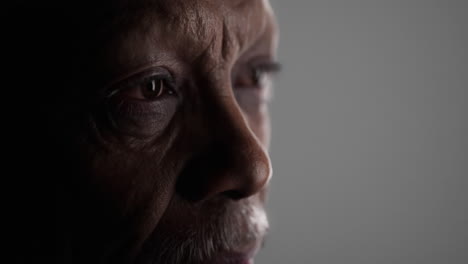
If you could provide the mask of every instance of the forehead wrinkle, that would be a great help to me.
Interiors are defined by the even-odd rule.
[[[181,35],[186,36],[190,36],[198,41],[203,40],[209,38],[210,32],[209,28],[214,26],[216,22],[215,16],[209,12],[210,9],[205,7],[202,2],[192,1],[188,1],[184,2],[180,2],[172,6],[172,11],[169,15],[168,25],[171,32],[175,32]]]
[[[244,50],[254,43],[265,31],[269,24],[271,24],[273,16],[268,0],[160,0],[156,0],[164,10],[166,20],[167,34],[176,34],[188,56],[197,57],[210,54],[226,59],[233,54],[235,50]]]
[[[218,5],[215,12],[210,12],[213,18],[212,23],[203,25],[211,28],[207,29],[210,33],[201,47],[203,48],[198,57],[205,57],[205,61],[208,59],[214,60],[221,64],[231,64],[237,55],[241,53],[256,43],[260,38],[265,37],[265,33],[274,27],[274,20],[268,0],[242,0],[240,1],[225,1],[224,4]]]
[[[169,29],[168,34],[172,34],[177,41],[177,46],[182,47],[179,49],[184,55],[185,59],[191,62],[196,62],[197,66],[203,66],[207,72],[215,68],[224,67],[234,59],[237,45],[233,24],[227,21],[226,17],[231,16],[232,11],[228,5],[221,1],[201,1],[189,1],[173,5],[172,8],[177,10],[172,11],[171,19],[169,21]]]
[[[201,57],[210,57],[210,59],[214,59],[219,47],[218,43],[219,35],[222,34],[222,19],[225,12],[222,3],[203,0],[196,1],[184,0],[171,1],[168,5],[167,12],[166,28],[165,32],[178,42],[174,43],[189,61],[197,60]]]
[[[137,28],[140,30],[152,30],[155,22],[157,21],[161,31],[167,33],[185,36],[189,35],[198,39],[206,39],[210,33],[209,29],[216,19],[217,5],[211,4],[206,0],[121,0],[117,0],[118,5],[114,9],[113,14],[112,24],[117,26],[119,30],[125,29],[130,30]]]
[[[128,14],[136,19],[136,24],[132,25],[133,30],[148,32],[147,36],[159,36],[153,41],[166,43],[170,47],[177,47],[178,56],[188,62],[198,61],[211,68],[232,64],[237,54],[241,54],[256,43],[258,39],[262,37],[272,23],[272,14],[267,0],[248,0],[236,1],[228,0],[224,1],[216,0],[138,0],[132,3],[140,7],[128,9],[133,14]],[[160,32],[153,34],[151,32]]]
[[[240,53],[242,53],[248,49],[257,42],[260,38],[264,37],[264,34],[273,23],[273,15],[269,9],[270,6],[268,0],[247,0],[242,2],[242,4],[235,7],[235,11],[228,17],[232,25],[234,34],[239,46]],[[243,21],[240,23],[237,21]]]

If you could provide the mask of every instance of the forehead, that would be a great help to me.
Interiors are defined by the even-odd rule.
[[[157,56],[170,56],[171,53],[186,60],[193,60],[201,57],[219,63],[230,63],[238,55],[250,48],[257,43],[263,41],[269,52],[273,50],[276,29],[270,5],[267,0],[146,0],[134,1],[126,0],[127,2],[121,5],[121,12],[117,12],[113,24],[117,31],[119,36],[114,38],[114,42],[118,42],[117,49],[112,51],[111,57],[122,53],[125,57],[117,58],[115,65],[132,65],[137,64],[143,60],[142,56],[151,56],[145,60],[162,60]],[[128,58],[128,54],[132,54],[132,58]]]
[[[272,16],[268,1],[264,0],[172,0],[160,2],[160,7],[162,12],[158,12],[161,21],[165,23],[168,30],[181,36],[189,36],[196,39],[200,42],[211,43],[218,33],[223,33],[225,37],[233,37],[242,42],[248,42],[253,39],[271,23]]]

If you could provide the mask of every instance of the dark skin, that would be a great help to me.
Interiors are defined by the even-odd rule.
[[[59,160],[54,168],[41,161],[41,169],[55,176],[57,196],[56,211],[57,234],[53,251],[60,263],[253,263],[253,258],[261,245],[268,227],[264,209],[266,191],[271,174],[271,164],[267,153],[269,138],[269,119],[267,107],[271,73],[276,70],[275,57],[277,30],[269,3],[261,0],[234,1],[230,0],[191,0],[167,1],[113,1],[115,9],[97,17],[90,16],[88,24],[75,23],[66,32],[78,30],[70,35],[73,54],[68,63],[72,69],[62,81],[67,83],[67,89],[56,87],[57,94],[42,108],[50,120],[44,136],[54,143],[44,146]],[[69,20],[76,21],[82,14]]]

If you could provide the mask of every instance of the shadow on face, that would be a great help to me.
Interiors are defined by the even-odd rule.
[[[14,132],[15,139],[10,152],[15,185],[22,190],[15,200],[15,231],[13,243],[20,260],[57,259],[59,263],[77,262],[122,263],[247,263],[258,250],[268,226],[263,208],[266,188],[271,172],[267,150],[269,138],[269,123],[267,107],[271,73],[277,70],[274,54],[276,46],[276,30],[271,11],[266,1],[104,1],[98,4],[82,2],[53,8],[16,8],[11,19],[14,25],[11,38],[15,43],[12,67],[18,86],[10,88],[11,98],[21,98],[21,103],[13,102],[15,112],[9,126]]]

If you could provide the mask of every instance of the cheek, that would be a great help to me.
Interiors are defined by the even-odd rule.
[[[175,161],[175,154],[171,153],[173,139],[165,137],[155,140],[161,143],[145,144],[136,144],[146,147],[141,149],[127,146],[124,141],[107,141],[103,139],[95,143],[88,139],[87,144],[81,144],[81,163],[77,166],[81,169],[80,178],[76,179],[84,190],[78,190],[78,193],[86,193],[87,197],[82,200],[83,213],[91,226],[90,230],[94,230],[97,236],[103,236],[106,240],[106,233],[112,233],[114,238],[118,237],[121,241],[130,240],[127,236],[131,234],[131,241],[135,241],[135,248],[144,241],[158,223],[167,208],[174,193],[177,176],[180,169]]]
[[[142,154],[137,155],[127,153],[113,154],[119,151],[106,151],[107,155],[98,151],[89,164],[93,164],[87,173],[88,181],[87,185],[91,191],[97,194],[96,204],[100,204],[101,208],[112,208],[113,212],[109,212],[111,217],[110,221],[119,221],[123,220],[133,222],[134,225],[147,225],[143,222],[150,215],[153,221],[163,213],[171,197],[176,178],[174,171],[170,168],[159,166],[157,161],[158,157],[152,158]]]
[[[91,115],[75,143],[79,152],[79,157],[77,166],[80,170],[77,180],[81,189],[76,192],[90,194],[80,201],[84,217],[88,218],[92,229],[105,236],[105,232],[111,233],[123,241],[128,234],[132,236],[131,240],[143,241],[156,226],[166,209],[174,193],[178,173],[181,169],[180,161],[184,159],[179,153],[187,153],[176,149],[175,143],[179,135],[174,98],[169,98],[145,108],[134,108],[130,111],[120,109],[116,112],[110,111],[112,120],[108,120],[107,111],[97,111]],[[141,134],[134,134],[133,130],[145,133]],[[153,123],[159,124],[156,128],[150,125]],[[92,221],[93,217],[100,221]]]

